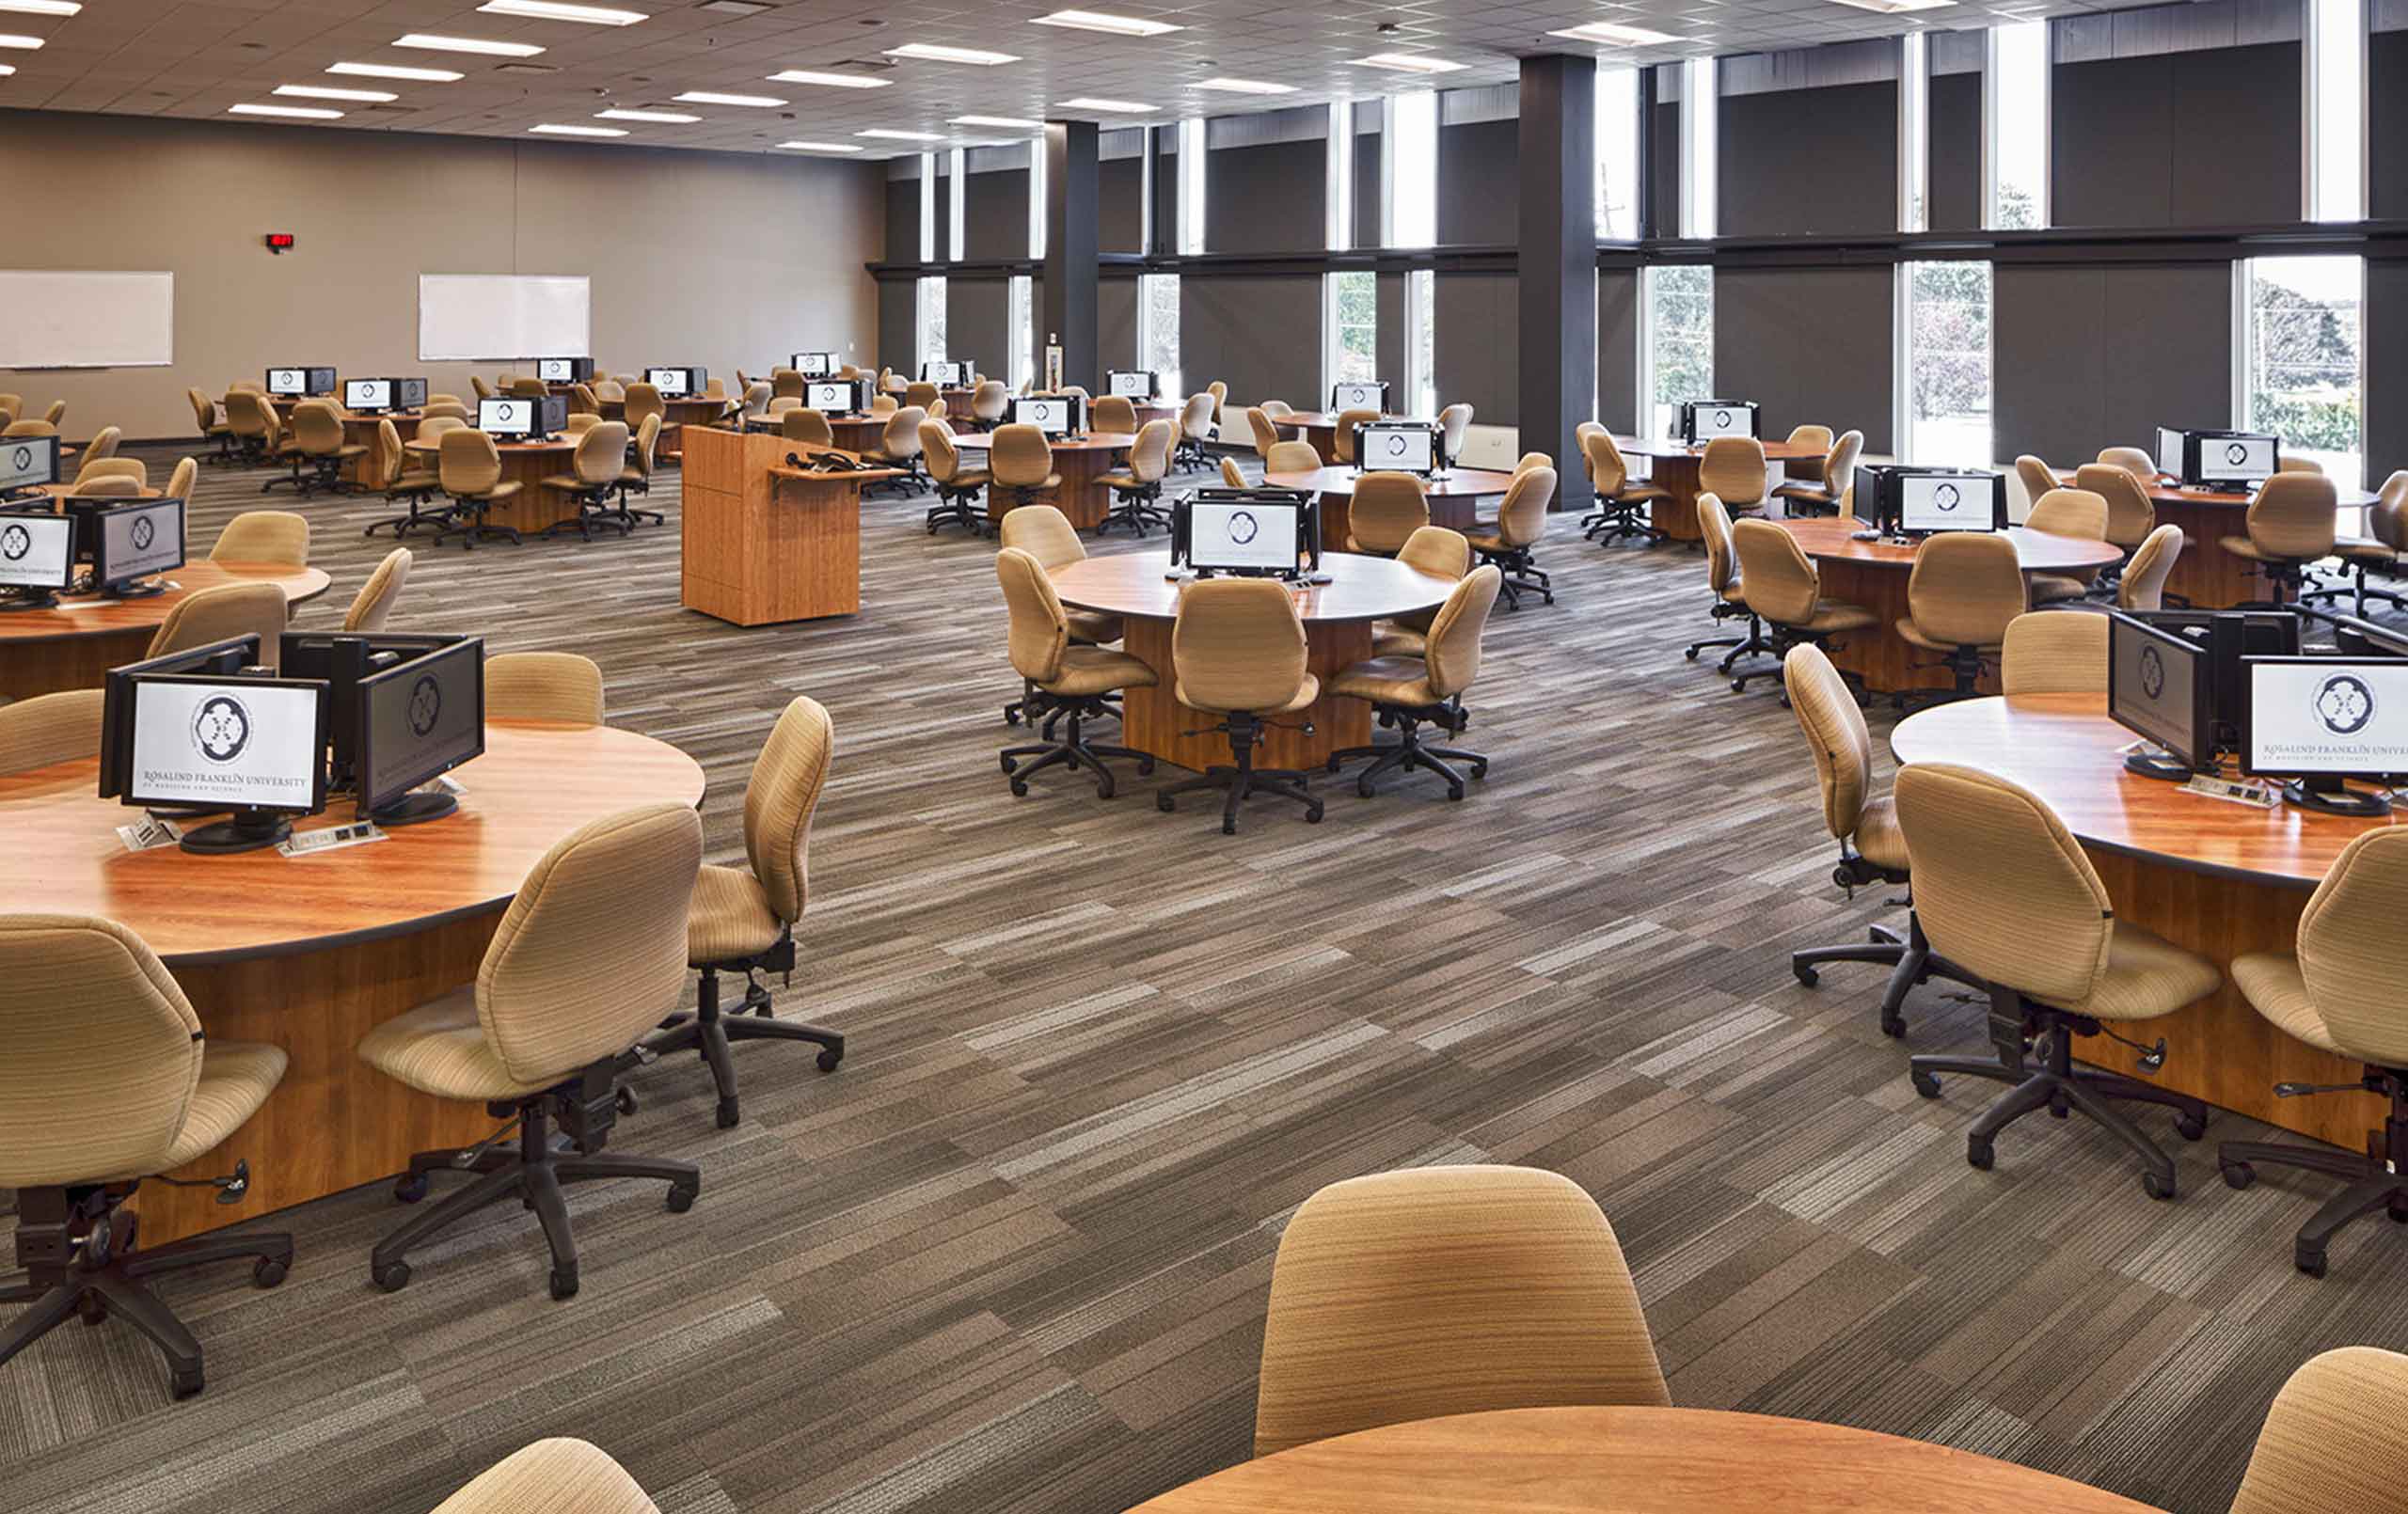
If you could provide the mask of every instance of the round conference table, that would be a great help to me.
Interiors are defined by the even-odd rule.
[[[1453,591],[1454,581],[1423,574],[1394,560],[1331,551],[1322,560],[1333,582],[1291,587],[1307,639],[1307,669],[1321,679],[1324,690],[1314,704],[1268,728],[1259,761],[1266,768],[1318,770],[1333,750],[1370,744],[1371,705],[1366,701],[1331,694],[1326,686],[1337,673],[1371,656],[1372,621],[1435,607]],[[1123,649],[1158,672],[1156,686],[1124,690],[1120,743],[1165,762],[1198,771],[1231,761],[1227,737],[1210,731],[1191,734],[1221,718],[1183,704],[1173,697],[1172,633],[1183,584],[1166,578],[1168,553],[1131,553],[1081,560],[1050,570],[1057,596],[1069,605],[1123,618]],[[1292,726],[1308,720],[1314,729],[1309,734]]]
[[[485,523],[531,534],[578,518],[579,511],[575,496],[544,485],[544,478],[570,471],[579,438],[566,434],[545,441],[495,441],[504,482],[515,481],[522,486],[517,494],[493,506],[486,513]],[[425,457],[440,459],[440,437],[406,441],[404,449]]]
[[[169,610],[196,591],[234,583],[270,581],[283,587],[289,605],[305,603],[325,592],[331,581],[325,570],[286,565],[217,561],[195,560],[163,576],[168,586],[164,593],[131,599],[81,596],[63,599],[57,608],[0,613],[0,696],[19,700],[55,691],[100,686],[108,669],[141,659]]]
[[[1050,436],[1054,471],[1061,480],[1058,488],[1039,496],[1038,502],[1054,503],[1078,530],[1092,529],[1101,525],[1111,512],[1110,488],[1099,481],[1101,475],[1113,469],[1136,440],[1134,434],[1093,432],[1075,437]],[[961,433],[954,441],[963,454],[985,453],[991,446],[994,433]],[[990,487],[986,491],[990,524],[999,524],[1009,507],[1005,489]]]
[[[590,821],[644,803],[699,803],[705,782],[700,764],[668,744],[615,728],[488,720],[485,753],[457,769],[460,812],[438,821],[390,829],[386,841],[288,859],[273,848],[228,856],[191,856],[173,846],[128,853],[114,832],[142,812],[96,797],[97,762],[88,758],[0,778],[0,851],[25,863],[0,875],[0,913],[68,913],[110,917],[134,930],[166,961],[212,1038],[275,1043],[292,1058],[284,1079],[256,1115],[216,1152],[170,1175],[194,1178],[224,1173],[239,1156],[251,1161],[251,1189],[240,1203],[221,1206],[210,1191],[145,1186],[136,1205],[153,1242],[236,1222],[399,1172],[413,1152],[482,1140],[495,1125],[481,1104],[423,1096],[360,1063],[353,1049],[373,1025],[474,981],[488,939],[529,869],[555,844]],[[293,822],[302,831],[351,822],[352,805],[330,800],[328,812]]]
[[[2029,1468],[1941,1445],[1835,1425],[1729,1411],[1640,1407],[1558,1407],[1489,1411],[1407,1422],[1315,1442],[1234,1466],[1139,1505],[1131,1514],[1705,1514],[1709,1511],[1777,1509],[1788,1514],[1876,1510],[1893,1514],[2149,1514],[2149,1506]]]
[[[1300,438],[1313,446],[1325,465],[1335,465],[1339,462],[1336,445],[1338,413],[1327,411],[1291,411],[1269,417],[1276,429],[1300,433]],[[1413,418],[1391,414],[1384,414],[1379,418],[1385,422]]]
[[[110,504],[159,498],[163,494],[163,489],[144,485],[136,494],[129,496],[99,496],[76,497],[73,493],[75,485],[71,480],[58,482],[29,486],[28,493],[40,493],[55,505],[71,497],[79,497],[95,504]]]
[[[682,451],[681,429],[687,425],[706,425],[718,419],[733,404],[740,402],[740,397],[704,396],[663,396],[664,412],[661,430],[657,445],[660,455],[673,458]],[[598,399],[595,406],[605,419],[624,420],[626,401],[622,399]]]
[[[1458,466],[1421,480],[1433,524],[1459,531],[1469,531],[1477,521],[1479,500],[1501,497],[1512,487],[1512,472]],[[1351,525],[1351,498],[1362,470],[1352,466],[1326,466],[1309,471],[1265,472],[1264,484],[1269,487],[1311,491],[1319,496],[1322,538],[1327,549],[1342,551]]]
[[[2146,1043],[2162,1034],[2169,1048],[2165,1066],[2150,1080],[2242,1114],[2347,1148],[2362,1150],[2366,1130],[2382,1126],[2387,1107],[2374,1096],[2352,1092],[2278,1100],[2272,1089],[2276,1080],[2354,1084],[2358,1066],[2299,1043],[2265,1022],[2228,978],[2231,961],[2246,953],[2295,950],[2298,922],[2310,892],[2350,842],[2369,828],[2408,821],[2408,811],[2380,819],[2332,815],[2286,805],[2268,810],[2191,794],[2178,784],[2127,773],[2121,760],[2137,734],[2109,719],[2103,694],[1987,698],[1935,706],[1901,721],[1891,740],[1898,763],[1946,762],[1980,769],[2021,784],[2049,804],[2085,850],[2115,903],[2116,915],[2214,961],[2226,979],[2215,994],[2166,1017],[2118,1027],[2122,1033]],[[2129,1071],[2131,1053],[2101,1039],[2077,1041],[2081,1055],[2098,1065]]]
[[[1690,446],[1676,439],[1648,440],[1616,434],[1616,447],[1626,457],[1644,457],[1652,462],[1645,481],[1663,488],[1669,497],[1652,502],[1649,515],[1654,526],[1671,539],[1684,542],[1701,542],[1703,534],[1696,521],[1695,499],[1701,490],[1700,472],[1705,448]],[[1767,463],[1780,464],[1825,459],[1829,449],[1767,439],[1762,443]]]
[[[2184,544],[2164,585],[2164,591],[2202,609],[2224,608],[2268,597],[2266,582],[2256,576],[2252,563],[2222,548],[2222,537],[2246,535],[2246,513],[2253,493],[2188,489],[2162,476],[2141,479],[2142,487],[2153,503],[2157,524],[2176,524],[2182,528]],[[2337,499],[2339,510],[2361,510],[2378,502],[2378,497],[2362,490],[2339,490]],[[2067,471],[2059,476],[2067,487],[2074,486],[2076,475]]]
[[[1908,584],[1917,551],[1915,544],[1890,541],[1857,541],[1853,533],[1867,528],[1861,520],[1835,517],[1786,517],[1770,522],[1790,533],[1819,569],[1822,597],[1860,606],[1876,615],[1876,625],[1836,637],[1829,648],[1834,665],[1862,677],[1870,690],[1887,693],[1924,687],[1952,688],[1955,677],[1945,668],[1918,666],[1938,661],[1940,654],[1909,644],[1895,630],[1895,622],[1909,615]],[[2014,526],[2001,533],[2014,544],[2022,573],[2084,576],[2121,560],[2121,551],[2108,542],[2067,537]]]

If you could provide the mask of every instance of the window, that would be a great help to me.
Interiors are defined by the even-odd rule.
[[[1028,210],[1028,243],[1031,259],[1043,259],[1047,245],[1046,208],[1048,196],[1045,138],[1040,136],[1030,140],[1030,185]]]
[[[2309,0],[2306,8],[2309,84],[2307,115],[2309,217],[2321,221],[2353,221],[2365,217],[2366,22],[2364,0]]]
[[[1902,262],[1899,273],[1904,307],[1902,328],[1905,349],[1899,371],[1905,375],[1904,423],[1901,456],[1916,465],[1989,467],[1992,463],[1992,268],[1987,261],[1931,261]]]
[[[931,154],[920,154],[918,162],[918,259],[923,263],[934,261],[937,258],[935,236],[936,199],[935,195],[935,157]]]
[[[2321,256],[2254,259],[2237,264],[2244,320],[2242,421],[2244,428],[2278,434],[2285,452],[2313,459],[2344,489],[2360,488],[2363,475],[2362,344],[2363,261],[2354,257]]]
[[[1639,198],[1640,187],[1638,155],[1639,71],[1634,68],[1598,67],[1595,75],[1595,117],[1594,138],[1596,163],[1595,235],[1602,240],[1635,240],[1639,233]]]
[[[966,151],[957,148],[948,153],[948,260],[958,261],[965,258]]]
[[[1383,183],[1387,187],[1388,245],[1420,247],[1435,244],[1438,113],[1436,93],[1431,91],[1417,91],[1391,99],[1390,128],[1385,143],[1390,159]]]
[[[1007,322],[1011,335],[1011,344],[1007,356],[1006,382],[1016,389],[1030,381],[1035,371],[1035,351],[1033,296],[1033,278],[1028,276],[1013,276],[1008,282],[1008,306]]]
[[[1715,58],[1700,57],[1685,60],[1681,84],[1680,120],[1681,235],[1691,238],[1714,238],[1718,229],[1718,71]]]
[[[1406,328],[1409,335],[1405,392],[1414,402],[1413,415],[1435,418],[1439,409],[1434,370],[1434,271],[1424,269],[1408,272],[1406,282]]]
[[[1333,251],[1351,248],[1354,215],[1354,137],[1351,102],[1332,102],[1327,108],[1325,165],[1325,246]]]
[[[1185,394],[1180,351],[1180,280],[1177,275],[1142,275],[1139,279],[1138,334],[1138,366],[1157,372],[1164,395],[1177,396]]]
[[[1178,251],[1183,255],[1202,254],[1205,249],[1206,185],[1206,122],[1199,118],[1180,121],[1178,130]]]
[[[1326,325],[1331,335],[1324,368],[1328,383],[1375,382],[1381,377],[1377,370],[1377,339],[1376,275],[1369,271],[1348,271],[1325,276]]]
[[[1897,139],[1899,146],[1899,230],[1909,232],[1927,230],[1928,123],[1928,39],[1925,33],[1913,32],[1902,38],[1900,59],[1899,118]]]
[[[1705,264],[1653,265],[1643,271],[1645,393],[1648,397],[1657,436],[1671,432],[1671,407],[1682,402],[1712,397],[1714,386],[1713,344],[1713,268]]]
[[[943,277],[921,277],[917,283],[916,312],[916,362],[944,361],[946,354],[946,280]]]
[[[1990,29],[1985,94],[1986,163],[1985,227],[2004,229],[2040,229],[2049,225],[2050,88],[2050,23],[2036,20]]]

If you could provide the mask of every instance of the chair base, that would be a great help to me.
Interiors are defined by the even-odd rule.
[[[458,538],[465,550],[472,550],[479,541],[505,541],[515,545],[523,544],[521,533],[514,528],[492,526],[486,522],[487,506],[483,501],[460,501],[452,512],[452,523],[438,530],[431,544],[438,547],[450,539]]]
[[[1033,726],[1040,716],[1044,718],[1044,744],[1007,748],[999,754],[1001,767],[1015,796],[1027,796],[1029,775],[1055,765],[1076,771],[1084,765],[1093,776],[1100,798],[1111,799],[1117,793],[1114,776],[1102,760],[1107,757],[1136,759],[1140,776],[1151,775],[1156,760],[1149,754],[1123,747],[1092,745],[1083,737],[1083,722],[1109,712],[1099,697],[1065,699],[1032,690],[1033,706],[1024,700],[1022,712]],[[1052,734],[1056,719],[1068,719],[1068,729],[1063,740],[1054,742]]]
[[[1146,491],[1114,491],[1115,508],[1097,527],[1099,536],[1107,533],[1116,525],[1125,526],[1141,538],[1154,526],[1168,528],[1170,521],[1169,515],[1160,503],[1160,489],[1157,485]]]
[[[1768,639],[1753,638],[1754,646],[1736,649],[1723,660],[1722,670],[1727,672],[1743,651],[1752,651],[1772,656],[1776,660],[1770,669],[1756,669],[1732,674],[1730,686],[1733,693],[1743,693],[1748,684],[1758,678],[1779,678],[1787,652],[1803,644],[1828,649],[1835,636],[1846,633],[1812,633],[1775,623]],[[1846,670],[1836,670],[1861,708],[1869,702],[1869,694],[1861,675]],[[1788,703],[1785,691],[1782,702]]]
[[[933,535],[942,525],[958,525],[974,537],[983,537],[989,532],[983,508],[979,508],[980,491],[953,491],[941,482],[936,487],[939,503],[927,511],[926,520],[927,531]]]
[[[432,491],[429,495],[411,497],[407,513],[372,522],[363,529],[363,536],[372,536],[380,528],[389,528],[397,540],[420,528],[440,531],[454,521],[455,513],[452,507],[432,508]]]
[[[1332,753],[1325,764],[1327,773],[1338,774],[1345,762],[1365,757],[1374,758],[1372,764],[1356,776],[1355,786],[1360,798],[1374,797],[1377,780],[1392,772],[1410,772],[1418,767],[1436,774],[1446,782],[1450,801],[1462,801],[1466,792],[1465,775],[1450,765],[1460,762],[1469,765],[1471,780],[1485,780],[1490,759],[1475,751],[1428,745],[1420,739],[1420,726],[1427,720],[1453,733],[1468,724],[1458,710],[1433,710],[1398,706],[1375,706],[1383,725],[1393,725],[1400,731],[1399,742],[1339,749]]]
[[[1727,677],[1732,669],[1742,657],[1770,652],[1773,645],[1764,639],[1761,620],[1742,608],[1719,600],[1711,614],[1717,623],[1734,619],[1744,619],[1747,623],[1747,632],[1743,637],[1704,639],[1691,644],[1685,650],[1685,657],[1694,662],[1705,649],[1720,647],[1733,649],[1718,663],[1718,671]]]
[[[2368,571],[2364,566],[2353,565],[2353,583],[2325,587],[2301,593],[2298,597],[2299,603],[2305,604],[2324,600],[2337,601],[2346,596],[2353,598],[2353,613],[2362,619],[2367,613],[2369,601],[2385,603],[2397,607],[2408,608],[2408,598],[2397,592],[2371,587],[2368,581]]]
[[[1588,539],[1601,545],[1607,545],[1623,539],[1635,538],[1651,546],[1671,540],[1669,533],[1656,528],[1642,516],[1642,505],[1608,505],[1582,518],[1578,525]]]
[[[1892,695],[1893,707],[1903,714],[1911,706],[1921,708],[1979,697],[1979,679],[1989,666],[1975,646],[1960,646],[1951,651],[1940,662],[1916,664],[1923,668],[1944,668],[1952,674],[1952,687],[1946,690],[1926,688],[1898,690]]]
[[[1255,768],[1253,752],[1270,723],[1248,712],[1230,712],[1220,725],[1206,730],[1217,730],[1228,735],[1234,759],[1233,765],[1210,766],[1198,777],[1156,789],[1157,808],[1164,812],[1174,812],[1177,796],[1193,792],[1225,791],[1221,828],[1224,834],[1236,834],[1239,810],[1246,798],[1259,790],[1303,803],[1307,824],[1318,824],[1323,817],[1323,803],[1308,792],[1307,776],[1301,771]],[[1308,722],[1302,729],[1308,734],[1313,730]]]
[[[732,1128],[741,1121],[738,1090],[732,1061],[732,1043],[753,1040],[807,1042],[821,1048],[816,1061],[820,1072],[834,1071],[847,1052],[844,1034],[816,1025],[771,1017],[771,994],[751,974],[761,970],[792,971],[796,949],[789,934],[773,948],[754,956],[702,966],[695,1016],[690,1020],[681,1017],[621,1061],[622,1071],[633,1063],[648,1064],[672,1053],[696,1051],[712,1071],[717,1092],[716,1121],[721,1128]],[[719,972],[741,971],[747,974],[747,989],[737,1007],[723,1017],[719,1001]]]
[[[1811,948],[1792,952],[1791,970],[1801,985],[1811,987],[1819,984],[1819,969],[1836,963],[1860,963],[1892,968],[1877,1015],[1880,1033],[1893,1038],[1903,1037],[1907,1029],[1902,1007],[1909,991],[1935,977],[1981,987],[1967,974],[1933,954],[1917,919],[1909,909],[1908,937],[1902,938],[1893,929],[1878,924],[1870,925],[1866,944]]]
[[[1538,593],[1549,607],[1554,604],[1550,576],[1536,567],[1532,555],[1527,548],[1497,551],[1481,550],[1478,553],[1481,561],[1498,566],[1501,576],[1501,586],[1508,612],[1518,611],[1523,592]]]
[[[2333,1236],[2353,1221],[2382,1210],[2396,1223],[2408,1223],[2408,1071],[2368,1067],[2364,1079],[2366,1090],[2385,1096],[2392,1105],[2384,1128],[2370,1132],[2364,1156],[2332,1149],[2255,1143],[2222,1143],[2218,1149],[2218,1166],[2227,1185],[2241,1191],[2254,1184],[2258,1164],[2289,1167],[2342,1178],[2349,1185],[2319,1209],[2294,1236],[2294,1264],[2299,1271],[2320,1279],[2327,1274],[2327,1248]]]

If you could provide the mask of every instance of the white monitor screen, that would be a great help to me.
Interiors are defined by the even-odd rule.
[[[2197,669],[2206,650],[2176,636],[2161,632],[2119,615],[2110,619],[2110,718],[2192,763],[2211,753],[2211,745],[2199,740],[2197,698],[2201,686]]]
[[[1067,434],[1070,429],[1073,402],[1068,398],[1043,397],[1023,397],[1017,401],[1016,418],[1019,423],[1034,425],[1048,435]]]
[[[856,396],[855,386],[849,382],[834,381],[815,381],[805,386],[804,404],[810,408],[832,414],[848,413],[855,408]]]
[[[0,515],[0,587],[52,590],[67,589],[72,576],[74,521],[65,514]]]
[[[0,444],[0,489],[19,489],[57,481],[59,437],[50,436],[9,438]]]
[[[679,368],[657,368],[646,370],[646,381],[654,385],[664,398],[685,397],[689,391],[689,370]]]
[[[969,384],[971,366],[967,361],[930,361],[924,364],[922,375],[924,381],[943,386],[959,386]]]
[[[834,371],[833,355],[826,352],[794,353],[791,365],[798,373],[807,378],[831,376]]]
[[[185,560],[184,500],[164,499],[96,512],[99,532],[95,554],[95,576],[103,584],[119,584],[182,566]]]
[[[537,359],[537,378],[546,383],[570,383],[576,381],[574,359],[562,358]]]
[[[1956,530],[1989,531],[1995,527],[1992,479],[1907,474],[1899,477],[1901,529],[1908,532]]]
[[[2255,484],[2272,477],[2277,470],[2277,441],[2271,436],[2200,437],[2200,475],[2203,480]]]
[[[2169,477],[2178,479],[2182,477],[2185,433],[2179,429],[2160,427],[2157,433],[2157,465],[2161,472]]]
[[[1154,375],[1149,371],[1113,371],[1107,375],[1108,392],[1113,395],[1133,399],[1150,398],[1154,388]]]
[[[1700,404],[1694,411],[1695,436],[1701,441],[1722,436],[1749,437],[1756,434],[1757,412],[1750,406],[1732,404]]]
[[[525,438],[531,434],[535,420],[533,401],[520,398],[489,398],[480,400],[477,429],[496,437]]]
[[[1250,569],[1292,570],[1297,566],[1298,509],[1291,502],[1196,502],[1190,505],[1189,566],[1198,569]]]
[[[2244,763],[2250,772],[2281,775],[2374,775],[2408,773],[2408,662],[2307,657],[2303,659],[2245,659],[2247,720]]]
[[[321,711],[325,685],[142,679],[135,683],[131,773],[125,797],[135,803],[206,803],[306,812],[314,808],[319,792]]]
[[[1396,425],[1366,424],[1362,429],[1356,453],[1361,465],[1365,470],[1394,471],[1426,474],[1436,468],[1436,430],[1427,425]]]
[[[275,368],[266,371],[266,387],[268,394],[283,396],[305,396],[309,389],[309,371],[305,368]]]
[[[1338,412],[1356,409],[1386,410],[1386,386],[1385,383],[1367,382],[1363,383],[1340,383],[1333,386],[1332,409]]]
[[[393,382],[386,379],[356,379],[345,381],[343,387],[343,402],[346,408],[356,411],[379,411],[393,408]]]

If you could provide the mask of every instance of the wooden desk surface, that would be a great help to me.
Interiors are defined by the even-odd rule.
[[[1809,558],[1849,561],[1901,570],[1910,570],[1918,550],[1914,545],[1889,542],[1854,540],[1854,532],[1866,528],[1862,521],[1830,517],[1787,517],[1771,522],[1795,536]],[[2020,567],[2027,573],[2075,573],[2095,570],[2120,560],[2123,553],[2114,544],[2036,531],[2013,526],[2003,534],[2014,544]]]
[[[1673,438],[1650,440],[1616,434],[1614,438],[1618,449],[1624,454],[1662,459],[1674,458],[1703,458],[1703,445],[1690,446]],[[1830,449],[1793,443],[1783,440],[1766,440],[1762,443],[1767,462],[1798,461],[1825,458]]]
[[[372,940],[503,907],[543,852],[583,824],[627,808],[657,802],[699,803],[705,782],[701,765],[673,746],[615,728],[492,721],[486,727],[487,752],[458,769],[461,812],[443,820],[393,829],[384,842],[289,860],[272,849],[221,857],[192,856],[173,847],[129,854],[114,833],[140,812],[95,796],[97,761],[88,759],[0,778],[0,850],[40,865],[8,869],[0,878],[0,912],[66,912],[104,916],[127,923],[171,965],[228,962]],[[341,798],[296,830],[351,822],[351,802]]]
[[[1436,477],[1422,480],[1427,497],[1483,497],[1502,496],[1510,487],[1513,477],[1510,472],[1457,466]],[[1352,495],[1362,471],[1353,466],[1326,466],[1309,471],[1266,472],[1264,481],[1267,486],[1309,491],[1322,494]]]
[[[1092,432],[1076,437],[1051,437],[1048,442],[1054,451],[1123,450],[1133,446],[1136,438],[1133,434]],[[984,433],[963,433],[955,437],[956,447],[962,450],[985,449],[992,445],[993,432]]]
[[[2146,1514],[2147,1506],[2037,1471],[1957,1449],[1834,1425],[1724,1411],[1651,1408],[1545,1408],[1470,1414],[1397,1425],[1317,1442],[1236,1466],[1147,1502],[1131,1514],[1634,1514],[1776,1509],[1790,1514],[1879,1510],[1891,1514]]]
[[[2160,475],[2141,480],[2144,491],[2155,503],[2244,508],[2255,498],[2254,493],[2184,488],[2171,479]],[[2337,509],[2364,509],[2379,502],[2379,497],[2367,490],[2337,490]],[[2065,486],[2075,487],[2078,475],[2073,471],[2060,471],[2060,481]]]
[[[1275,415],[1270,418],[1275,426],[1302,428],[1334,428],[1339,418],[1339,412],[1317,411],[1292,411],[1283,415]],[[1384,413],[1378,419],[1385,421],[1418,420],[1421,419],[1392,413]]]
[[[35,491],[46,496],[54,503],[72,497],[73,484],[72,481],[36,486]],[[154,499],[162,497],[163,490],[146,486],[135,496],[104,496],[84,497],[99,503],[120,502],[129,499]],[[0,508],[21,508],[33,502],[29,499],[16,504]]]
[[[64,599],[56,609],[0,613],[0,643],[43,642],[115,634],[157,626],[177,603],[202,590],[240,582],[273,581],[284,589],[289,604],[303,604],[325,593],[331,582],[325,570],[284,565],[214,561],[206,559],[193,560],[163,576],[173,586],[162,593],[135,599],[113,599],[92,596]]]
[[[546,441],[496,441],[497,450],[502,454],[546,452],[572,452],[578,444],[578,437],[564,434]],[[423,439],[414,438],[404,443],[405,450],[430,455],[440,455],[441,437]]]
[[[1334,577],[1330,585],[1298,586],[1293,590],[1301,618],[1308,623],[1366,621],[1410,613],[1442,605],[1454,587],[1453,581],[1430,576],[1391,560],[1346,553],[1324,553],[1323,566]],[[1171,564],[1167,553],[1118,554],[1086,559],[1053,569],[1050,576],[1059,597],[1067,604],[1117,615],[1164,620],[1175,619],[1182,583],[1164,578]]]
[[[2408,820],[2408,813],[2372,819],[2329,815],[2284,804],[2269,811],[2186,793],[2179,784],[2131,775],[2122,768],[2123,750],[2140,737],[2108,718],[2102,695],[2054,695],[1973,700],[1934,706],[1900,722],[1891,745],[1898,763],[1947,761],[2011,779],[2049,802],[2076,838],[2101,848],[2212,874],[2307,890],[2321,880],[2347,844],[2368,829]]]

